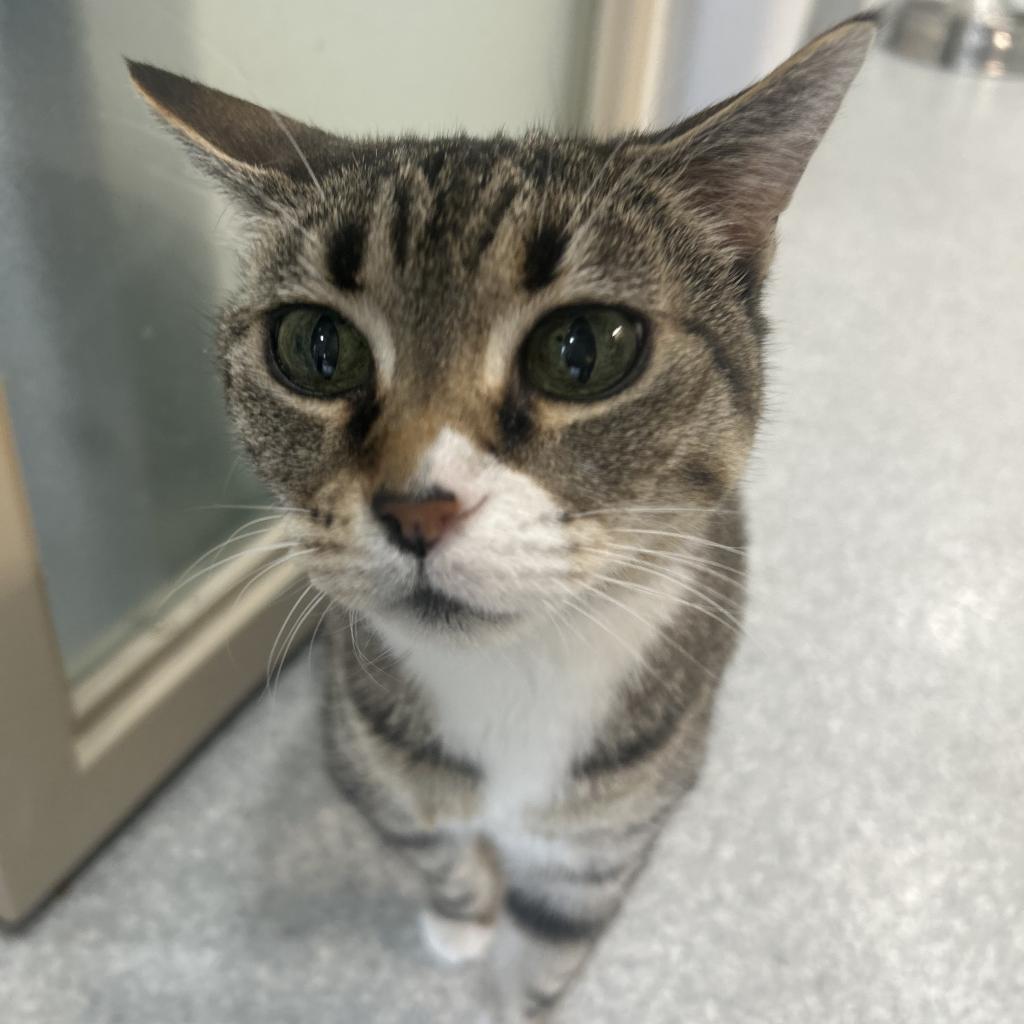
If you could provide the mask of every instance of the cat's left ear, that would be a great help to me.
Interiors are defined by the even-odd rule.
[[[760,82],[676,126],[643,138],[642,159],[651,160],[651,176],[670,183],[688,202],[706,212],[719,229],[722,242],[742,257],[753,257],[771,245],[776,220],[786,208],[796,186],[865,57],[876,31],[875,16],[868,14],[852,18],[813,40]]]
[[[288,184],[318,188],[318,175],[338,161],[343,139],[262,107],[153,66],[128,60],[127,65],[132,81],[154,112],[180,137],[199,166],[228,186],[230,191],[258,211],[267,210],[289,192]]]

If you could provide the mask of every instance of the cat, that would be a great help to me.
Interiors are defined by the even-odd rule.
[[[256,470],[281,500],[313,585],[329,598],[330,665],[325,716],[330,764],[339,785],[388,846],[407,858],[424,883],[423,933],[434,952],[453,962],[488,957],[492,1011],[502,1022],[545,1020],[620,907],[668,816],[699,777],[717,685],[735,647],[746,585],[741,480],[762,411],[766,322],[760,308],[777,222],[875,35],[874,17],[863,14],[821,35],[761,82],[668,129],[603,138],[527,136],[343,139],[151,66],[129,62],[130,75],[146,100],[248,215],[249,245],[241,291],[221,317],[216,347],[229,411]]]

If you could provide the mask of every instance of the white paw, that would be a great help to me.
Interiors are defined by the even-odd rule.
[[[468,921],[460,921],[445,917],[428,908],[420,913],[420,927],[425,943],[434,955],[444,962],[450,964],[461,964],[482,959],[491,944],[494,934],[494,925]]]

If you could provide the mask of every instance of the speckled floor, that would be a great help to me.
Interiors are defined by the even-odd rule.
[[[1012,1024],[1024,1020],[1024,260],[1020,168],[1024,163],[1024,83],[980,83],[900,63],[876,53],[785,219],[771,306],[775,319],[773,408],[750,477],[753,588],[747,640],[721,694],[709,762],[701,785],[671,824],[657,855],[563,1012],[565,1024]],[[314,688],[299,657],[275,694],[250,705],[21,936],[0,936],[0,1018],[6,1024],[388,1024],[474,1020],[473,975],[436,969],[421,949],[414,925],[413,888],[335,795],[321,771]]]

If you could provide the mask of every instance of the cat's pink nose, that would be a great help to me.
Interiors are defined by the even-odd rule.
[[[418,495],[399,495],[380,491],[372,500],[373,511],[384,525],[391,540],[398,546],[422,558],[441,538],[463,513],[460,503],[452,493],[438,489]]]

